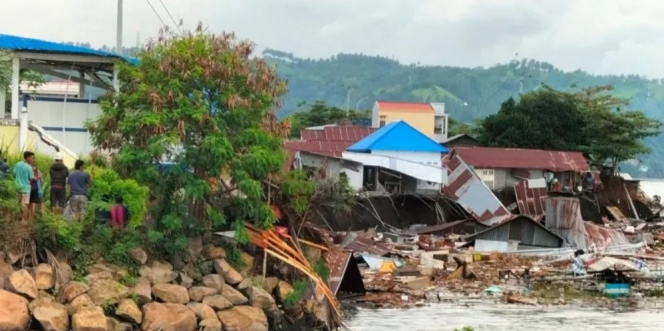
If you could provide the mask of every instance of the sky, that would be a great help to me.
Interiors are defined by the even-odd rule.
[[[324,58],[343,52],[392,57],[406,64],[448,65],[469,67],[488,66],[521,58],[545,61],[567,71],[580,69],[597,74],[637,74],[655,78],[664,78],[664,18],[664,1],[644,0],[350,0],[124,0],[124,46],[134,45],[156,35],[163,23],[171,25],[182,20],[187,28],[193,28],[201,21],[211,32],[234,31],[239,38],[252,40],[259,46],[290,52],[299,57]],[[0,33],[57,41],[72,41],[89,42],[94,46],[115,45],[117,0],[0,0]],[[170,19],[165,6],[175,20]]]

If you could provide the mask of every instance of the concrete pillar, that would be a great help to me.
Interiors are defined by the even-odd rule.
[[[119,84],[118,71],[117,67],[114,66],[113,73],[113,84],[114,90],[117,94],[119,91]]]
[[[86,89],[86,85],[83,83],[81,82],[85,80],[85,73],[84,71],[80,71],[79,73],[81,80],[80,84],[79,82],[78,98],[85,98]]]
[[[25,151],[27,147],[28,129],[28,116],[27,107],[22,107],[20,114],[19,140],[19,147],[21,152]]]
[[[20,67],[20,59],[14,56],[12,66],[12,77],[11,90],[12,88],[11,111],[12,119],[19,119],[20,99],[19,101]]]
[[[6,109],[5,107],[6,105],[6,89],[2,88],[0,88],[0,108],[2,111],[2,118],[4,118]]]

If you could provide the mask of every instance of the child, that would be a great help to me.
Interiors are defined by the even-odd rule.
[[[128,209],[124,204],[123,198],[119,196],[115,200],[116,204],[110,208],[111,219],[110,223],[111,227],[120,229],[125,228],[126,224],[129,219],[129,213]]]

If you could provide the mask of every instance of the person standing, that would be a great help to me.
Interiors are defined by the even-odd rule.
[[[64,164],[62,155],[57,152],[54,162],[49,170],[51,181],[51,187],[50,196],[51,210],[56,213],[62,214],[66,204],[67,199],[66,196],[66,185],[69,174],[69,169]]]
[[[30,202],[31,186],[34,179],[34,173],[31,165],[34,164],[34,153],[26,150],[23,154],[23,161],[18,162],[15,166],[14,169],[15,182],[19,189],[19,199],[21,206],[21,222],[25,224],[31,220],[30,213]]]
[[[88,188],[92,181],[90,175],[83,170],[84,165],[84,161],[78,159],[75,163],[75,170],[70,173],[67,180],[70,190],[70,198],[71,218],[78,221],[86,214],[88,198]]]
[[[2,158],[2,153],[0,150],[0,179],[5,179],[10,172],[10,167],[7,163],[6,159],[3,156]]]
[[[43,182],[42,175],[38,168],[33,163],[32,167],[34,178],[31,184],[30,201],[30,208],[31,218],[34,218],[37,210],[43,211]]]
[[[122,197],[118,196],[115,200],[116,204],[110,208],[110,223],[111,227],[121,229],[125,228],[129,218],[129,213],[128,208],[124,205],[124,201]]]

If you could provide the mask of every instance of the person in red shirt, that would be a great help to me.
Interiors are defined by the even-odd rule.
[[[129,220],[129,212],[128,208],[124,204],[123,197],[116,197],[116,204],[110,208],[110,215],[111,213],[110,226],[113,228],[117,228],[121,229],[125,228]]]

